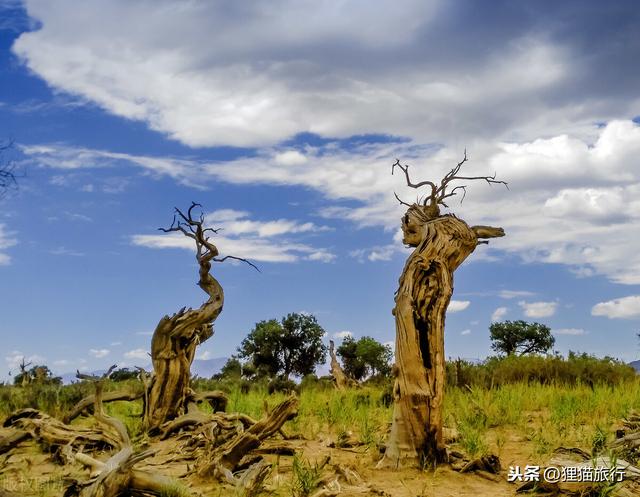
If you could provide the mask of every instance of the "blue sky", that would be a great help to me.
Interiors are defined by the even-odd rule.
[[[414,178],[438,180],[468,151],[468,174],[494,174],[509,183],[509,189],[473,183],[463,203],[451,202],[450,209],[469,223],[503,226],[508,236],[480,247],[455,274],[455,293],[447,315],[446,355],[480,359],[491,353],[488,328],[492,320],[523,319],[551,326],[560,352],[581,351],[633,360],[640,355],[637,333],[640,329],[640,38],[637,34],[640,11],[636,2],[476,2],[472,1],[342,2],[229,2],[6,0],[0,2],[0,138],[14,139],[13,159],[22,173],[20,187],[0,200],[0,354],[2,378],[23,358],[47,364],[56,372],[148,363],[150,335],[161,316],[202,302],[193,254],[187,241],[156,231],[171,222],[173,209],[198,201],[212,225],[224,228],[216,240],[223,254],[247,257],[260,266],[260,273],[245,265],[225,264],[213,268],[226,292],[225,308],[215,325],[215,335],[200,348],[199,358],[229,356],[257,321],[303,311],[313,313],[331,337],[370,335],[385,343],[394,340],[393,296],[407,252],[397,235],[403,211],[392,192],[409,201],[416,197],[390,169],[396,157],[411,165]]]

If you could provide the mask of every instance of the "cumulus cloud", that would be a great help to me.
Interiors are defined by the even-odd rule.
[[[505,307],[497,307],[492,314],[491,318],[491,322],[497,322],[501,320],[507,313],[509,308]]]
[[[128,359],[146,359],[150,356],[149,355],[146,349],[138,348],[126,352],[124,353],[124,357]]]
[[[470,301],[465,301],[451,300],[447,309],[448,312],[452,313],[462,311],[469,307],[470,303]]]
[[[632,319],[640,317],[640,295],[634,295],[598,303],[592,307],[591,314],[595,316],[604,316],[613,319],[621,318],[626,319]]]
[[[96,358],[102,358],[108,356],[111,350],[103,348],[101,349],[90,349],[89,352],[90,355]]]
[[[536,302],[531,302],[521,301],[517,303],[523,310],[526,317],[536,318],[549,317],[554,315],[558,306],[558,302],[546,302],[542,301]]]
[[[509,181],[510,190],[495,188],[478,182],[470,186],[465,204],[450,203],[455,213],[474,224],[490,224],[504,227],[506,236],[476,250],[470,261],[495,254],[497,249],[515,253],[526,261],[567,264],[574,273],[583,276],[604,275],[616,283],[640,284],[640,239],[628,236],[640,229],[640,173],[634,162],[640,154],[640,126],[632,121],[612,121],[604,126],[592,128],[593,135],[585,138],[563,135],[526,142],[492,143],[476,141],[466,168],[469,174],[492,174]],[[440,179],[459,159],[459,153],[447,147],[436,148],[407,141],[392,140],[348,145],[338,140],[317,146],[301,146],[299,152],[306,160],[291,161],[286,165],[278,164],[279,147],[261,149],[255,156],[220,162],[159,158],[118,154],[118,161],[161,175],[167,175],[182,183],[204,186],[216,181],[238,184],[296,185],[315,189],[325,196],[330,205],[320,207],[320,215],[351,221],[358,226],[380,226],[394,234],[390,244],[354,250],[351,255],[359,260],[385,260],[403,248],[396,231],[404,210],[392,196],[393,190],[409,202],[415,198],[415,191],[407,188],[402,177],[389,175],[389,166],[397,156],[410,165],[414,179]],[[113,160],[111,153],[53,145],[25,147],[24,153],[34,162],[52,167],[64,167],[69,163],[82,167],[105,167]],[[226,222],[253,235],[271,236],[283,232],[312,233],[323,230],[322,226],[279,220],[254,224],[234,211]],[[505,298],[527,297],[507,291],[500,295]],[[356,206],[345,207],[339,203],[344,200],[356,200]]]
[[[462,331],[461,332],[460,334],[464,336],[471,334],[471,329],[466,329]]]

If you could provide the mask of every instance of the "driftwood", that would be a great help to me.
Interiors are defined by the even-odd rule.
[[[30,438],[29,432],[23,430],[13,429],[10,434],[0,439],[0,454],[3,454],[11,450],[19,445],[23,441]]]
[[[53,450],[69,445],[75,448],[83,447],[87,450],[97,449],[102,450],[108,450],[118,447],[118,441],[113,434],[100,430],[66,425],[60,421],[46,414],[34,409],[22,409],[14,413],[5,420],[4,426],[28,433],[30,437]]]
[[[118,451],[105,462],[100,461],[79,451],[74,453],[67,448],[65,455],[69,458],[91,469],[90,479],[83,482],[75,481],[70,484],[65,493],[65,497],[117,497],[130,490],[135,492],[156,495],[161,495],[174,481],[167,477],[135,469],[134,466],[141,461],[153,455],[155,451],[136,452],[133,447],[125,425],[118,419],[105,414],[102,402],[102,396],[103,382],[116,366],[112,366],[101,378],[78,374],[78,378],[94,381],[96,391],[94,397],[94,418],[108,430],[112,431],[117,435]]]
[[[237,470],[242,458],[260,445],[262,441],[278,432],[285,422],[297,415],[298,399],[293,395],[277,406],[264,418],[258,421],[245,431],[238,434],[223,444],[207,450],[201,455],[197,464],[197,471],[200,476],[214,475],[219,478],[223,478],[229,481],[234,481],[233,473]]]
[[[398,200],[409,208],[402,219],[403,243],[415,248],[408,259],[400,278],[393,312],[396,322],[394,405],[392,426],[384,457],[378,466],[394,468],[407,465],[446,463],[447,457],[443,434],[443,408],[445,375],[444,326],[446,313],[453,291],[453,272],[475,249],[481,239],[504,236],[503,229],[487,226],[469,226],[462,220],[450,214],[441,215],[440,206],[448,207],[444,201],[460,192],[466,193],[466,186],[460,185],[448,190],[451,182],[458,180],[483,180],[489,183],[505,183],[489,176],[469,177],[459,175],[462,165],[468,160],[466,156],[441,180],[440,185],[430,181],[413,183],[409,177],[408,166],[395,162],[391,172],[397,167],[404,173],[408,186],[415,188],[429,186],[431,191],[422,203],[410,204]]]

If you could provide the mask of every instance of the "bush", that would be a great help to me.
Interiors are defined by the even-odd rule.
[[[491,357],[480,363],[475,364],[465,360],[448,361],[446,367],[448,385],[462,387],[466,385],[490,388],[508,384],[521,383],[551,385],[569,385],[586,384],[590,386],[601,385],[613,386],[622,382],[635,380],[636,371],[630,366],[610,357],[600,358],[584,353],[580,354],[571,351],[566,359],[559,355],[549,356],[528,355],[524,356],[511,355],[504,357]]]

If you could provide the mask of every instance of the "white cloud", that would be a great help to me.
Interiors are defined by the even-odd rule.
[[[345,330],[343,331],[333,333],[333,338],[340,339],[344,339],[348,337],[353,337],[353,335],[351,331]]]
[[[470,145],[469,174],[496,174],[510,183],[510,191],[475,182],[470,188],[464,204],[449,204],[457,214],[471,224],[490,224],[504,227],[506,236],[477,249],[470,260],[491,256],[497,249],[517,254],[526,261],[566,264],[575,273],[582,276],[604,275],[616,283],[640,284],[640,238],[629,235],[640,230],[640,171],[635,165],[640,152],[640,126],[630,121],[611,121],[606,126],[590,128],[591,136],[582,137],[563,135],[526,142],[496,143],[479,140]],[[121,155],[118,160],[158,174],[170,176],[183,183],[203,186],[215,181],[242,184],[298,185],[319,190],[329,201],[354,200],[358,203],[351,207],[332,205],[320,207],[322,215],[351,221],[358,226],[380,226],[394,233],[394,245],[355,250],[351,255],[361,260],[368,258],[383,260],[402,247],[396,233],[404,210],[393,197],[394,190],[408,202],[416,197],[399,175],[390,176],[389,166],[398,156],[411,165],[413,177],[419,179],[441,178],[459,158],[459,153],[446,147],[438,149],[409,142],[355,144],[347,150],[336,141],[321,146],[305,148],[305,163],[285,166],[277,164],[278,149],[263,149],[254,157],[215,163]],[[58,167],[65,162],[101,165],[111,153],[49,145],[28,147],[23,150],[33,161]],[[314,232],[323,228],[305,223],[274,221],[254,222],[234,212],[235,218],[226,222],[254,236],[258,234]],[[428,175],[423,167],[427,162],[429,166]]]
[[[37,354],[34,354],[27,356],[20,351],[14,350],[9,355],[5,356],[5,360],[8,367],[12,370],[18,369],[23,360],[25,364],[29,364],[29,368],[30,367],[43,364],[46,360],[45,358]]]
[[[90,349],[89,352],[90,355],[96,358],[102,358],[108,356],[111,350],[103,348],[101,349]]]
[[[503,290],[499,292],[499,296],[504,299],[511,299],[521,297],[528,297],[533,296],[536,294],[535,293],[528,291]]]
[[[447,309],[448,312],[452,313],[462,311],[469,307],[470,303],[470,301],[465,301],[451,300]]]
[[[628,319],[632,319],[640,317],[640,295],[633,295],[596,304],[591,310],[591,314],[595,316],[604,316],[613,319],[619,318]]]
[[[471,330],[470,329],[466,329],[462,331],[461,332],[460,334],[464,336],[471,334]]]
[[[553,330],[553,334],[560,335],[564,335],[579,336],[587,334],[587,333],[584,329],[576,328],[562,328],[560,329],[555,329]]]
[[[505,307],[497,307],[492,314],[491,318],[491,322],[497,322],[501,320],[507,313],[509,308]]]
[[[307,162],[307,158],[303,154],[296,150],[288,150],[288,151],[277,153],[274,158],[275,163],[280,165],[287,166],[292,166],[301,165]]]
[[[350,251],[349,255],[354,258],[359,262],[365,262],[366,259],[371,262],[384,261],[388,261],[392,259],[395,254],[402,250],[398,244],[388,244],[390,245],[376,246],[365,249],[358,249]]]
[[[222,227],[223,231],[212,239],[220,251],[221,255],[231,255],[255,261],[270,262],[295,262],[301,259],[326,263],[331,262],[337,257],[326,249],[316,247],[282,238],[285,235],[293,235],[310,232],[327,231],[328,227],[316,225],[310,222],[304,223],[281,219],[276,221],[255,221],[247,218],[248,212],[226,209],[213,212],[205,216],[207,223],[213,226]],[[134,235],[131,242],[135,245],[156,248],[179,248],[195,250],[192,240],[179,234],[171,233],[162,235]]]
[[[195,359],[202,360],[207,360],[212,359],[213,355],[210,350],[206,350],[204,351],[198,351],[195,356]]]
[[[17,244],[17,241],[14,237],[13,233],[7,232],[5,225],[6,224],[0,223],[0,251],[11,247]],[[0,252],[0,266],[5,265],[9,265],[11,261],[10,255]]]
[[[517,303],[523,310],[526,317],[536,318],[549,317],[554,315],[556,311],[558,306],[558,302],[546,302],[542,301],[536,302],[531,302],[521,301]]]
[[[124,357],[128,359],[146,359],[150,356],[149,355],[146,349],[138,348],[126,352],[124,353]]]

